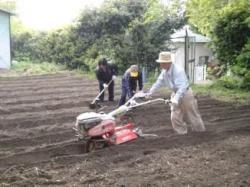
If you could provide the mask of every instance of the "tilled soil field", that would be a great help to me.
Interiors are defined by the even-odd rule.
[[[112,146],[89,153],[84,153],[81,144],[77,142],[72,129],[76,116],[83,112],[89,111],[87,103],[96,96],[98,86],[96,81],[65,74],[9,78],[0,78],[0,186],[115,186],[221,186],[250,186],[250,106],[226,103],[212,99],[208,96],[198,96],[199,108],[207,129],[206,133],[195,133],[190,131],[187,135],[177,135],[172,131],[169,107],[163,104],[158,104],[137,108],[132,114],[136,124],[144,129],[144,133],[154,133],[159,137],[143,138],[116,146]],[[108,103],[105,110],[109,111],[116,106],[117,102]],[[119,87],[117,83],[116,88],[116,102],[119,98]]]

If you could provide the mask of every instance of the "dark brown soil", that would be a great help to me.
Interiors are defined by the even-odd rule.
[[[112,146],[87,154],[83,152],[83,146],[77,142],[72,129],[76,116],[83,112],[89,111],[88,104],[97,94],[97,81],[64,74],[8,78],[0,78],[0,186],[127,186],[237,186],[250,186],[250,106],[226,103],[212,99],[207,96],[198,96],[199,108],[207,129],[206,133],[195,133],[190,130],[188,134],[183,136],[174,134],[171,126],[169,106],[162,104],[157,104],[138,108],[131,113],[137,126],[142,127],[145,133],[155,133],[160,137],[148,138],[141,138],[134,141],[116,146]],[[116,107],[117,102],[110,102],[104,111],[109,111]],[[116,84],[116,101],[119,99],[119,85]]]

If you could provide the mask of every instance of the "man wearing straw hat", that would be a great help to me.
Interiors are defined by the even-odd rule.
[[[159,63],[162,70],[156,82],[152,86],[148,93],[146,93],[146,96],[149,96],[155,92],[159,87],[165,86],[172,90],[171,99],[171,120],[174,131],[180,134],[187,134],[187,128],[186,124],[184,120],[184,115],[187,115],[188,120],[191,122],[191,126],[193,131],[200,132],[205,131],[205,127],[202,119],[200,114],[198,110],[197,101],[194,96],[192,90],[189,85],[186,75],[183,69],[172,63],[172,58],[170,52],[161,52],[158,57],[160,58],[155,61]]]

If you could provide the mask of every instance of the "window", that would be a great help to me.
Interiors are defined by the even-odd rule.
[[[200,56],[199,59],[197,66],[200,66],[207,65],[209,57],[210,56]]]

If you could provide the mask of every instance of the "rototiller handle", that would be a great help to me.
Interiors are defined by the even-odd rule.
[[[136,96],[137,98],[136,93],[133,97],[128,100],[125,104],[121,106],[117,109],[109,113],[108,115],[113,116],[111,117],[117,116],[123,114],[124,114],[130,110],[137,107],[153,103],[158,102],[165,102],[163,103],[167,104],[171,103],[170,100],[161,98],[154,99],[139,103],[138,104],[135,100]]]

